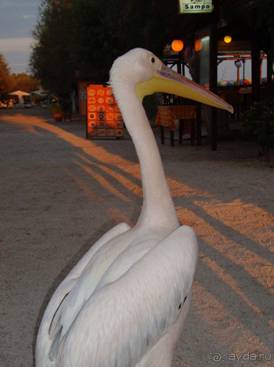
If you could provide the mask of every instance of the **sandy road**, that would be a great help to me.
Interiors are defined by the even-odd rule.
[[[0,367],[31,367],[33,342],[37,320],[47,298],[55,286],[71,267],[100,235],[116,223],[123,221],[134,223],[139,211],[141,200],[141,192],[139,170],[133,146],[129,140],[113,141],[88,141],[84,139],[84,127],[77,122],[56,124],[48,122],[40,111],[18,111],[0,113],[0,358]],[[250,145],[224,144],[217,153],[211,153],[207,147],[194,148],[187,145],[173,148],[167,146],[161,147],[162,156],[180,219],[194,227],[200,239],[200,259],[194,287],[192,308],[174,362],[176,367],[233,366],[274,366],[274,254],[274,171],[255,160]]]

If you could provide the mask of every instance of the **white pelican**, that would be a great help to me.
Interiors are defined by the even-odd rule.
[[[37,336],[36,351],[36,367],[171,367],[173,353],[190,303],[192,283],[197,259],[197,244],[195,234],[190,227],[179,224],[164,173],[158,148],[141,102],[143,96],[157,91],[172,93],[230,111],[231,107],[221,99],[192,82],[166,68],[156,56],[144,49],[135,49],[116,59],[111,70],[111,83],[126,125],[134,143],[141,166],[143,193],[143,203],[140,216],[135,226],[131,228],[125,223],[119,224],[102,236],[76,265],[58,287],[52,297],[44,313]]]

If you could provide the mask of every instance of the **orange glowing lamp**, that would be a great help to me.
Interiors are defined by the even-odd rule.
[[[229,35],[227,35],[224,37],[224,41],[226,44],[230,44],[232,41],[232,37]]]
[[[173,40],[171,44],[171,49],[175,52],[181,52],[184,48],[184,43],[183,41],[178,39],[179,40]]]
[[[200,39],[196,39],[194,45],[194,50],[197,52],[201,51],[202,47],[202,41]]]

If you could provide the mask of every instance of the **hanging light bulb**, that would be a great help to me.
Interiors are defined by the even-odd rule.
[[[173,40],[171,44],[171,49],[175,52],[181,52],[184,48],[184,43],[183,41],[178,39],[179,40]]]
[[[200,39],[196,39],[194,45],[194,50],[197,52],[201,51],[202,47],[202,41]]]
[[[225,35],[224,37],[224,41],[226,44],[230,44],[232,41],[232,36],[230,35]]]

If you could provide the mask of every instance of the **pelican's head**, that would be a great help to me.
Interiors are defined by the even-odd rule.
[[[189,99],[231,112],[233,114],[233,107],[218,96],[190,80],[166,67],[159,58],[149,51],[141,48],[136,48],[126,53],[115,60],[110,71],[110,78],[113,85],[118,84],[123,85],[134,85],[138,96],[141,100],[144,96],[159,92],[172,94]]]

